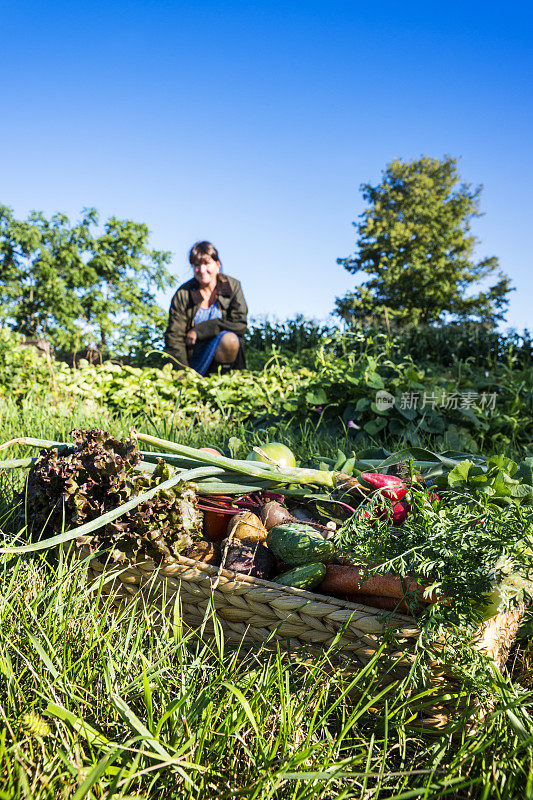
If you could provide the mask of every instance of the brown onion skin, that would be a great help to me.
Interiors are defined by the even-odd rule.
[[[304,524],[312,527],[316,529],[325,537],[329,531],[325,526],[315,522],[302,522],[302,520],[295,517],[280,503],[276,501],[270,501],[261,507],[260,512],[261,519],[267,531],[278,525],[286,523],[296,523],[300,525]]]
[[[289,511],[280,503],[276,501],[269,501],[260,508],[260,517],[267,531],[280,524],[287,522],[295,521]]]
[[[233,516],[227,527],[227,534],[230,539],[239,540],[246,542],[250,544],[254,543],[262,542],[266,539],[267,531],[263,523],[258,515],[248,510],[244,510]]]
[[[215,566],[219,566],[221,562],[221,548],[219,542],[205,541],[200,541],[195,542],[183,552],[184,556],[192,560],[199,561]]]

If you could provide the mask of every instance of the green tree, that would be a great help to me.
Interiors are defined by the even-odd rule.
[[[352,322],[383,314],[385,310],[400,323],[406,322],[435,323],[444,319],[470,320],[492,325],[504,318],[511,289],[509,278],[499,269],[498,259],[494,256],[474,261],[473,254],[478,240],[470,232],[472,219],[481,215],[479,201],[482,188],[460,182],[456,159],[447,156],[442,160],[426,157],[408,162],[395,160],[386,166],[381,183],[376,186],[362,184],[361,191],[369,206],[362,214],[362,222],[354,224],[359,234],[357,255],[337,260],[351,273],[363,272],[371,277],[342,298],[337,298],[335,312],[347,321]],[[475,285],[496,273],[496,280],[492,285],[474,293]]]
[[[73,225],[64,214],[57,214],[48,220],[39,212],[32,212],[25,221],[16,220],[10,207],[0,206],[0,322],[29,337],[43,336],[60,350],[71,350],[90,343],[113,353],[130,354],[136,350],[140,331],[144,344],[150,343],[161,335],[167,316],[155,301],[155,291],[167,287],[171,279],[166,267],[170,260],[171,253],[148,249],[149,230],[146,225],[112,217],[100,228],[96,209],[84,209],[80,220]]]

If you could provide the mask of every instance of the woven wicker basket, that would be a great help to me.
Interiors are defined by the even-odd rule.
[[[117,607],[131,602],[141,593],[144,600],[159,606],[173,607],[178,597],[184,622],[193,629],[202,626],[205,635],[213,634],[214,624],[210,612],[214,608],[227,641],[237,643],[245,642],[261,644],[276,641],[284,648],[294,651],[332,648],[365,664],[387,640],[394,644],[388,655],[396,661],[396,669],[402,671],[411,663],[411,650],[420,633],[413,618],[400,614],[385,613],[381,610],[235,573],[185,558],[167,559],[158,566],[151,558],[127,568],[92,558],[87,539],[78,539],[75,546],[77,558],[89,559],[88,582],[100,584],[99,589]],[[476,646],[492,658],[500,669],[504,666],[525,610],[521,605],[510,612],[496,615],[482,625],[476,636]]]

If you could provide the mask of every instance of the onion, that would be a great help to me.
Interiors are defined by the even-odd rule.
[[[248,455],[247,460],[275,464],[281,467],[287,466],[290,467],[296,467],[296,461],[293,453],[287,446],[281,443],[271,442],[257,448]]]
[[[266,538],[267,530],[259,517],[251,511],[242,511],[232,517],[227,529],[228,539],[236,539],[248,543],[256,543],[263,542]]]
[[[288,509],[280,503],[275,501],[270,501],[261,507],[260,514],[261,519],[267,531],[276,526],[285,522],[295,521],[294,520]]]
[[[302,520],[292,515],[285,506],[275,501],[270,501],[262,506],[260,511],[260,515],[267,531],[279,524],[292,523],[302,524]],[[331,533],[331,527],[325,526],[319,523],[305,520],[305,524],[318,530],[326,539]]]

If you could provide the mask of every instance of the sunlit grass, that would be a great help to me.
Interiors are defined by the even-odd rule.
[[[533,662],[527,636],[512,656],[513,676],[493,676],[494,711],[476,728],[459,718],[451,731],[424,730],[417,725],[416,712],[435,700],[423,694],[413,701],[409,682],[386,682],[378,656],[363,669],[351,663],[335,664],[327,654],[303,658],[270,649],[228,646],[220,629],[213,640],[184,626],[177,604],[165,619],[140,604],[117,613],[87,587],[85,565],[38,555],[1,559],[0,571],[0,798],[195,798],[199,797],[288,798],[380,798],[389,800],[414,797],[517,798],[533,796],[531,697]],[[195,446],[232,443],[240,457],[267,437],[288,443],[302,460],[318,454],[335,457],[337,446],[349,452],[350,439],[323,436],[312,423],[297,430],[288,425],[254,432],[232,424],[208,426],[194,419],[178,427],[170,421],[145,419],[142,429]],[[68,419],[49,411],[27,407],[23,414],[12,408],[1,420],[0,441],[24,434],[64,440],[72,427],[105,427],[115,435],[126,435],[132,420],[81,409]],[[7,472],[0,475],[0,527],[5,530],[14,492],[21,484],[22,474]]]

